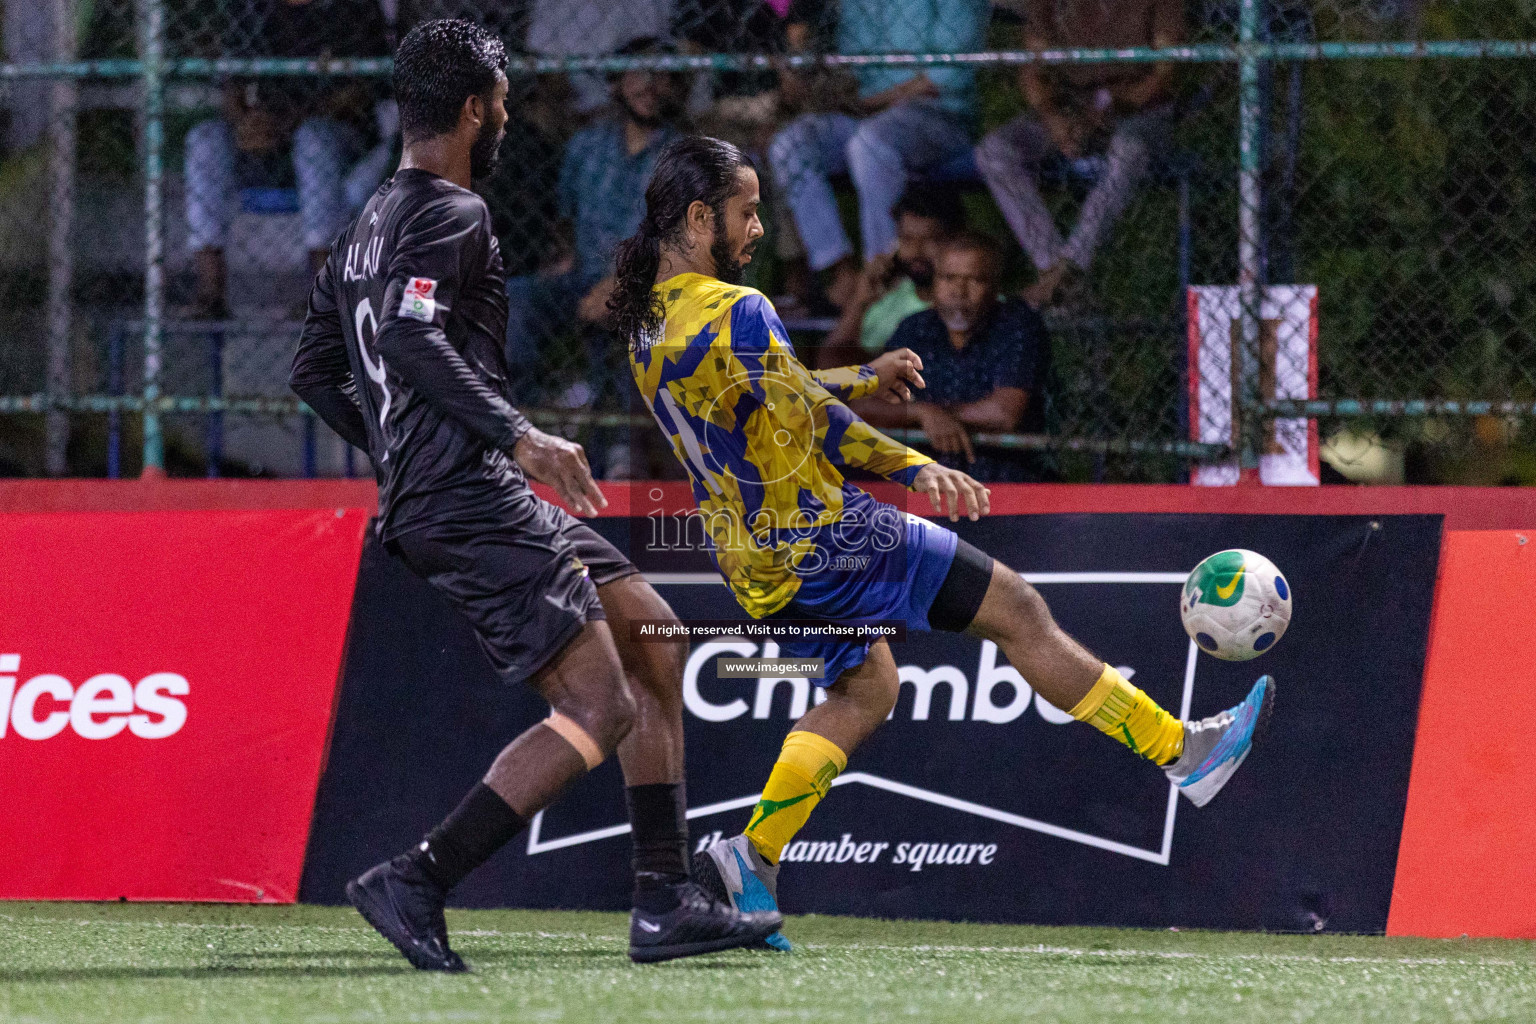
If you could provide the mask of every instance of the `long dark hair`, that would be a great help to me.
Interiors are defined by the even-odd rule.
[[[724,224],[724,206],[736,189],[739,169],[753,166],[751,160],[731,143],[710,136],[688,136],[672,142],[661,152],[645,193],[646,211],[638,232],[620,244],[617,251],[616,286],[608,304],[616,331],[631,347],[660,330],[664,314],[663,302],[653,291],[660,263],[662,245],[682,239],[687,210],[694,201],[703,201],[716,212],[717,223]]]

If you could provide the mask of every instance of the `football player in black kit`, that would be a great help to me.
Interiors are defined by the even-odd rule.
[[[617,751],[623,769],[633,835],[635,882],[629,956],[642,963],[756,944],[781,925],[778,913],[741,913],[703,893],[688,877],[681,716],[682,643],[635,645],[626,626],[633,619],[676,620],[669,607],[617,550],[565,511],[536,497],[526,479],[547,483],[578,514],[594,514],[604,503],[580,446],[536,429],[509,403],[503,343],[507,312],[502,263],[486,206],[469,185],[492,170],[507,118],[504,46],[467,20],[439,20],[418,25],[400,44],[393,73],[404,141],[402,163],[335,243],[315,283],[291,378],[293,390],[342,437],[371,455],[379,483],[378,535],[388,550],[469,618],[490,661],[507,682],[528,681],[552,706],[551,716],[507,745],[475,788],[419,845],[349,882],[346,894],[359,911],[419,969],[465,970],[448,943],[443,908],[447,893],[579,777]]]

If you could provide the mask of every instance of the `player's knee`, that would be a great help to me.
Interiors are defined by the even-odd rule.
[[[886,721],[893,713],[899,697],[900,689],[899,678],[893,678],[888,686],[880,688],[871,694],[868,704],[868,719],[875,724]]]
[[[594,717],[604,751],[611,753],[632,729],[636,718],[637,710],[636,700],[626,680],[621,675],[602,698]]]
[[[895,672],[860,679],[857,686],[836,686],[830,692],[829,699],[840,699],[847,702],[856,712],[872,728],[889,717],[896,705],[900,690],[899,678]]]
[[[633,726],[636,714],[636,702],[622,672],[616,671],[583,680],[581,686],[566,690],[554,704],[554,710],[577,727],[605,757],[611,755]]]
[[[632,634],[619,649],[624,671],[634,685],[636,700],[652,700],[674,708],[682,706],[682,679],[689,652],[682,623],[667,603],[652,588],[637,577],[629,577],[600,590],[613,628]],[[655,626],[654,633],[663,639],[650,638],[640,639],[632,636],[633,622],[642,620]]]
[[[689,650],[686,641],[667,641],[648,646],[635,665],[626,664],[626,672],[629,677],[636,704],[643,702],[648,706],[647,714],[659,713],[669,718],[680,715],[683,703],[682,682]]]

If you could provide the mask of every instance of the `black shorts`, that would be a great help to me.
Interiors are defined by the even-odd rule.
[[[639,571],[614,546],[564,510],[535,498],[516,513],[442,522],[398,536],[385,546],[414,572],[429,583],[469,620],[492,666],[508,683],[528,679],[547,666],[588,622],[606,618],[595,588]]]

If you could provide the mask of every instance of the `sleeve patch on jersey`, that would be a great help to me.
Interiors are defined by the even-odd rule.
[[[403,293],[398,315],[402,317],[409,317],[425,322],[433,322],[435,315],[436,304],[434,296],[438,281],[426,278],[414,277],[409,279]]]

